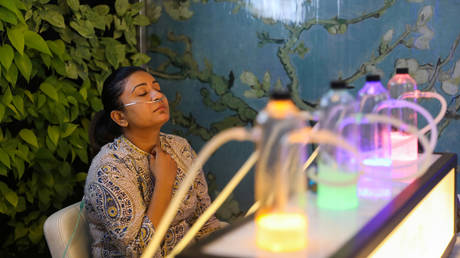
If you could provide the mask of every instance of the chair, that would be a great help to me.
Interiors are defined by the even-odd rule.
[[[78,202],[60,210],[48,217],[44,224],[44,235],[52,257],[55,258],[62,258],[69,241],[75,229],[80,211],[80,202]],[[88,224],[83,210],[82,209],[80,220],[74,236],[70,244],[66,253],[66,257],[73,258],[82,258],[91,257],[90,246],[90,237]]]

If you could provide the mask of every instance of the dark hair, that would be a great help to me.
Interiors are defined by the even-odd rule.
[[[102,146],[114,140],[114,139],[122,134],[122,128],[111,119],[110,114],[112,110],[119,110],[123,108],[122,103],[119,98],[123,92],[127,78],[134,73],[138,71],[142,71],[146,72],[146,70],[140,67],[134,66],[129,66],[125,67],[121,67],[114,71],[112,73],[104,82],[101,98],[104,109],[96,113],[92,119],[89,131],[89,137],[91,145],[91,152],[92,156],[97,154]]]

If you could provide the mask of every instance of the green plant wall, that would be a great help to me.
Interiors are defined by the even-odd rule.
[[[138,14],[142,7],[140,3],[130,4],[128,0],[116,0],[110,5],[94,4],[101,1],[88,1],[87,5],[77,0],[0,0],[0,188],[0,222],[2,226],[0,256],[5,257],[29,255],[33,252],[47,256],[47,249],[43,236],[43,223],[52,212],[80,199],[88,165],[88,127],[92,113],[103,109],[99,97],[105,77],[121,65],[141,65],[149,61],[149,57],[137,51],[136,27],[150,24],[156,18]]]

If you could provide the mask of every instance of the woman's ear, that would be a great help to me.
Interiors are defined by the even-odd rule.
[[[122,127],[127,127],[128,125],[128,121],[127,121],[123,112],[118,110],[112,110],[110,114],[111,119],[117,124]]]

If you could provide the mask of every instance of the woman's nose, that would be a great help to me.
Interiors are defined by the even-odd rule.
[[[163,101],[164,97],[164,95],[159,91],[154,90],[152,91],[151,91],[150,95],[151,101],[157,102],[162,101]]]
[[[150,93],[150,96],[151,100],[156,100],[162,97],[163,96],[161,92],[154,90],[153,89]]]

